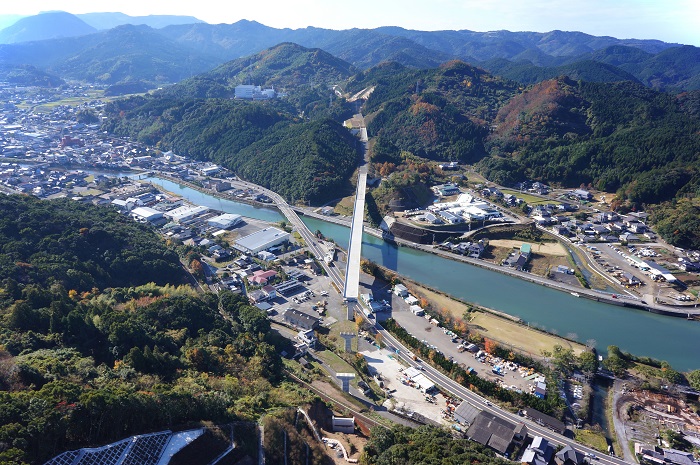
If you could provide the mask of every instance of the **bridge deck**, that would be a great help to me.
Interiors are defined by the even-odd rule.
[[[367,174],[366,167],[362,168],[358,176],[358,180],[356,196],[352,221],[350,241],[348,251],[347,266],[345,280],[344,297],[349,300],[357,300],[359,293],[359,280],[363,227],[366,185]]]

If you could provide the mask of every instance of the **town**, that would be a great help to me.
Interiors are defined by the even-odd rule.
[[[76,106],[58,106],[43,116],[7,103],[2,111],[0,179],[3,192],[30,194],[43,199],[64,197],[115,209],[141,223],[151,224],[164,237],[201,250],[201,262],[187,264],[197,280],[214,292],[225,290],[246,295],[251,303],[266,313],[280,333],[294,340],[294,352],[285,355],[300,362],[301,370],[322,370],[335,378],[348,381],[347,391],[369,403],[381,401],[380,407],[406,421],[448,426],[458,436],[467,437],[490,448],[502,456],[534,465],[550,463],[580,465],[598,459],[592,449],[571,444],[559,449],[541,434],[529,432],[526,423],[506,420],[493,413],[494,405],[451,395],[425,375],[426,365],[418,354],[406,354],[415,364],[404,363],[390,344],[382,343],[368,323],[392,319],[419,343],[421,350],[431,351],[462,367],[466,373],[487,380],[503,390],[544,398],[549,390],[557,390],[576,413],[584,390],[591,395],[585,373],[575,373],[560,386],[548,386],[543,374],[534,367],[517,363],[490,352],[483,340],[471,342],[442,324],[435,312],[403,286],[363,277],[362,309],[368,320],[354,342],[349,338],[335,349],[349,353],[357,352],[370,360],[367,374],[351,374],[351,366],[328,362],[334,338],[340,339],[353,328],[344,324],[344,303],[317,259],[305,249],[305,244],[286,223],[260,220],[189,202],[159,185],[159,179],[182,182],[219,197],[262,207],[273,205],[272,199],[261,189],[247,185],[226,169],[208,162],[195,161],[171,152],[160,152],[133,141],[115,138],[99,132],[99,123],[75,123],[78,112],[94,112],[98,117],[102,102],[95,100]],[[436,250],[520,271],[533,272],[534,254],[548,255],[528,242],[494,244],[503,239],[475,238],[472,224],[510,226],[530,221],[537,227],[581,246],[593,267],[599,267],[627,293],[616,298],[638,301],[653,300],[694,305],[695,297],[673,285],[677,274],[651,260],[659,253],[643,242],[657,239],[647,228],[643,212],[620,216],[581,207],[581,201],[590,202],[593,194],[581,189],[562,194],[567,198],[554,203],[544,201],[523,211],[520,205],[534,201],[496,187],[474,186],[465,188],[452,184],[433,187],[441,202],[395,215],[395,220],[418,226],[465,225],[464,238],[429,244]],[[516,414],[559,434],[576,429],[577,422],[568,425],[531,407],[520,409]],[[549,266],[545,278],[580,287],[573,268],[564,257],[556,266]],[[648,444],[653,438],[640,435],[639,453],[658,461],[675,457],[673,449],[656,449]],[[331,241],[317,238],[329,258],[326,265],[342,267],[344,253]],[[683,251],[682,259],[672,264],[680,271],[697,271],[698,253]],[[551,189],[538,183],[516,186],[537,195],[548,195]],[[641,287],[663,283],[667,293],[642,291]],[[332,210],[318,209],[319,216],[336,216]],[[84,96],[84,88],[74,91]],[[611,447],[603,453],[616,453]]]

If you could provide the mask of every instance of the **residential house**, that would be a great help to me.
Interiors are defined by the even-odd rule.
[[[266,285],[260,290],[266,295],[267,299],[274,299],[277,297],[277,293],[276,288],[270,285]]]
[[[266,301],[268,298],[267,294],[261,290],[255,290],[248,293],[248,297],[249,301],[253,304],[258,304],[258,303]]]
[[[284,312],[283,317],[284,321],[296,327],[307,330],[314,329],[318,327],[320,323],[320,319],[317,317],[306,313],[300,310],[292,308],[289,308]]]
[[[570,232],[567,227],[566,227],[562,225],[555,225],[552,227],[552,231],[556,234],[561,235],[566,237],[570,236]]]
[[[522,423],[515,424],[482,410],[476,417],[467,431],[467,436],[471,439],[481,444],[489,447],[498,453],[508,458],[517,446],[521,445],[527,436],[527,427]]]
[[[248,277],[248,281],[252,284],[257,285],[266,285],[269,280],[277,276],[277,272],[273,270],[268,270],[266,271],[260,270],[253,272],[253,275]]]
[[[580,200],[582,200],[589,201],[593,199],[593,195],[588,191],[583,189],[577,189],[571,192],[572,196]]]
[[[620,278],[621,276],[621,282],[624,284],[632,286],[637,286],[641,284],[641,281],[635,276],[628,272],[622,272]]]
[[[563,449],[556,453],[554,459],[556,465],[584,465],[585,456],[584,454],[576,450],[570,445],[566,445]]]
[[[674,449],[665,449],[655,446],[648,446],[637,443],[635,445],[635,454],[645,462],[661,465],[700,465],[700,460],[696,460],[692,452],[687,452]]]
[[[540,436],[535,436],[532,442],[525,451],[521,459],[521,463],[532,465],[549,465],[550,462],[554,453],[554,449],[552,446],[547,440]]]
[[[563,434],[566,430],[565,424],[561,421],[555,418],[538,411],[532,408],[527,408],[523,410],[525,416],[533,421],[554,431],[559,434]]]
[[[487,187],[482,190],[482,195],[489,197],[493,196],[494,197],[499,198],[503,197],[504,194],[498,189],[494,187]]]
[[[311,348],[314,348],[317,342],[317,339],[315,334],[314,329],[304,329],[299,331],[296,337],[297,339],[306,344]]]

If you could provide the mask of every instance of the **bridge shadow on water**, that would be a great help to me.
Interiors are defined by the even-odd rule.
[[[374,237],[374,241],[370,242],[363,241],[362,246],[364,252],[362,255],[380,265],[393,271],[398,271],[398,247],[395,243],[382,240]]]

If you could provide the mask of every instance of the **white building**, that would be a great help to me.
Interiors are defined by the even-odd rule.
[[[209,211],[209,207],[199,206],[191,206],[182,206],[166,212],[164,214],[165,217],[171,220],[176,223],[189,220]]]
[[[136,220],[146,221],[152,223],[162,219],[164,215],[163,212],[154,209],[149,207],[138,207],[133,209],[130,213]]]
[[[257,232],[243,237],[239,239],[235,242],[235,248],[247,254],[255,255],[259,252],[289,241],[290,234],[277,228],[272,227],[268,227]]]
[[[216,227],[223,229],[228,229],[235,226],[243,221],[241,215],[233,214],[226,213],[215,217],[208,220],[208,224],[211,226]]]
[[[276,98],[277,94],[273,88],[262,89],[261,86],[247,85],[237,85],[234,90],[235,98],[242,99],[269,99]]]
[[[394,294],[400,297],[407,297],[408,295],[408,289],[404,285],[399,283],[394,286],[394,291],[393,289]]]

